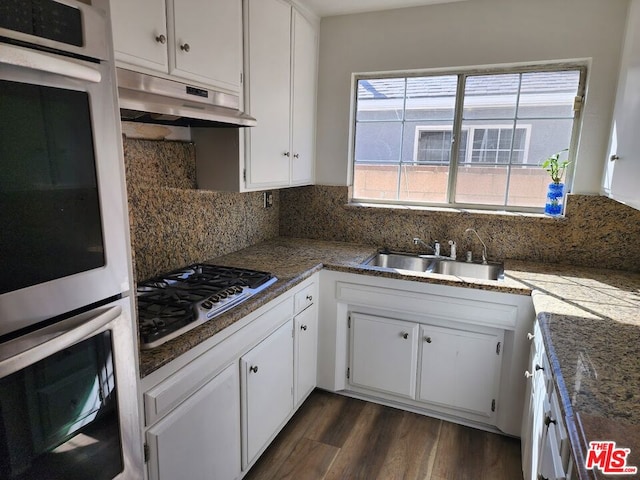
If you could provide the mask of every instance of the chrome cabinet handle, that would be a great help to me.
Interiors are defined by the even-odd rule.
[[[249,370],[254,373],[257,373],[258,371],[258,366],[251,366]]]
[[[616,154],[612,154],[614,155],[611,155],[609,159],[610,161],[614,161],[619,160],[620,157]]]
[[[528,379],[532,377],[533,377],[534,374],[528,371],[525,371],[524,376]]]
[[[301,325],[301,330],[306,331],[307,329],[307,325]]]
[[[288,152],[284,152],[283,155],[283,156],[290,157],[290,152],[286,151]]]
[[[544,371],[544,368],[538,364],[536,364],[535,369],[536,371],[540,370]]]
[[[401,335],[403,339],[408,339],[409,334],[406,332],[402,332]]]
[[[190,50],[190,45],[188,43],[184,43],[186,44],[180,45],[180,49],[186,53],[188,53]]]
[[[548,415],[546,415],[545,418],[544,423],[547,427],[551,424],[557,425],[555,424],[557,424],[556,420],[552,418]]]
[[[292,156],[297,159],[298,158],[301,156],[297,153]]]
[[[530,340],[534,339],[535,337],[535,335],[531,333],[527,333],[527,339]]]
[[[313,296],[311,295],[307,295],[306,298],[306,300],[311,301],[309,302],[313,301]]]
[[[159,44],[164,44],[166,43],[166,39],[165,35],[161,34],[155,37],[156,42],[161,43]]]
[[[430,344],[431,342],[432,344],[432,338],[427,336],[428,337],[424,337],[424,340],[425,342]]]

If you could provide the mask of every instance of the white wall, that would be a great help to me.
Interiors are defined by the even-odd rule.
[[[348,176],[349,123],[352,73],[412,69],[422,69],[590,58],[587,98],[582,117],[583,124],[573,189],[574,193],[599,193],[606,154],[628,4],[627,0],[471,0],[463,2],[323,18],[321,22],[319,67],[316,183],[327,185],[346,185]]]

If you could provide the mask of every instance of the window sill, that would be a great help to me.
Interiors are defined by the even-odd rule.
[[[552,217],[542,213],[533,213],[490,210],[467,209],[447,207],[404,205],[376,203],[371,203],[351,201],[343,205],[346,210],[374,211],[376,210],[411,215],[427,215],[436,214],[454,217],[462,215],[469,216],[483,216],[504,219],[512,219],[517,220],[530,219],[535,221],[558,222],[566,220],[565,216]]]

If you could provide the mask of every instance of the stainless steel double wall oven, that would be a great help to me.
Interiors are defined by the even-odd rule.
[[[1,0],[0,5],[0,255],[3,273],[0,277],[0,479],[115,479],[142,478],[142,450],[137,397],[136,343],[132,327],[126,203],[113,55],[108,20],[102,11],[72,0]]]

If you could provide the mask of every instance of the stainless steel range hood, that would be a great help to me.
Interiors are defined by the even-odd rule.
[[[173,125],[201,127],[247,127],[256,125],[256,119],[240,111],[238,96],[209,89],[191,86],[187,84],[135,72],[117,67],[118,93],[122,120]]]

